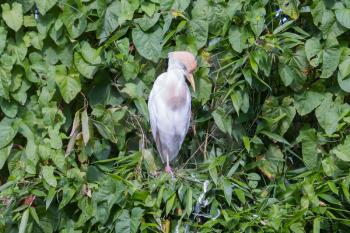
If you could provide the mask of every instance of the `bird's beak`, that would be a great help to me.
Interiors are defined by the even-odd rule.
[[[192,74],[188,74],[187,78],[190,83],[192,87],[194,92],[195,92],[195,84],[194,79]]]

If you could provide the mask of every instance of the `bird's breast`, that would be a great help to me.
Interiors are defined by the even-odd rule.
[[[184,106],[186,102],[188,93],[187,92],[189,91],[187,86],[185,82],[178,82],[171,80],[170,80],[167,86],[164,91],[165,91],[165,100],[166,104],[170,109],[174,111]]]

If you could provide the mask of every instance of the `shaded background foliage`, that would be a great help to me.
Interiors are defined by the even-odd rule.
[[[350,77],[350,5],[349,1],[321,0],[307,1],[287,0],[195,0],[120,0],[116,1],[104,0],[18,0],[1,3],[0,40],[0,232],[253,232],[347,232],[349,227],[349,212],[350,110],[349,105]],[[195,74],[197,90],[193,95],[193,115],[191,128],[176,163],[175,180],[164,173],[151,139],[146,100],[155,76],[165,71],[167,52],[176,50],[187,50],[197,55],[199,66]]]

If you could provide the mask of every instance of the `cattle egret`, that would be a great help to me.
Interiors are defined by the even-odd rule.
[[[172,170],[169,164],[178,154],[179,151],[189,127],[191,112],[191,97],[189,89],[186,83],[185,78],[189,81],[195,92],[195,85],[193,77],[193,73],[197,65],[194,55],[189,52],[183,51],[176,51],[168,54],[168,67],[167,72],[161,74],[157,78],[150,93],[148,104],[152,133],[159,153],[163,163],[166,163],[165,171],[172,174]]]

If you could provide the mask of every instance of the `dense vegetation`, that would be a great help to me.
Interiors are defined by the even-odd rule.
[[[350,2],[346,0],[195,0],[12,0],[1,3],[0,39],[0,232],[62,232],[252,232],[349,232],[350,226],[350,135],[350,47]],[[175,179],[165,173],[156,152],[148,123],[147,99],[151,86],[157,75],[165,71],[167,52],[176,50],[186,50],[197,54],[199,66],[195,74],[197,90],[193,95],[193,110],[191,127],[175,165]]]

